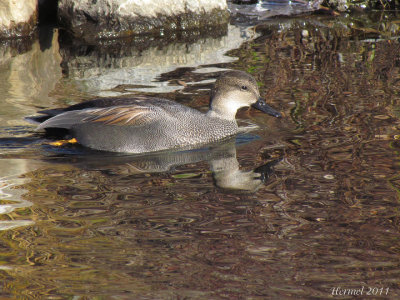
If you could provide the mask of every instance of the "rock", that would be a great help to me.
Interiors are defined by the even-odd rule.
[[[323,0],[311,0],[307,1],[299,0],[268,0],[260,1],[255,5],[248,5],[251,0],[234,0],[228,2],[228,7],[231,14],[231,24],[242,24],[246,25],[259,23],[268,20],[268,23],[272,18],[282,19],[283,16],[291,16],[309,13],[319,9]]]
[[[0,0],[0,38],[6,38],[25,37],[30,35],[33,33],[36,26],[38,13],[37,4],[37,0],[16,0],[12,1],[8,0]]]
[[[194,28],[204,28],[209,31],[210,27],[228,23],[229,15],[227,8],[226,0],[183,0],[179,1],[171,0],[83,0],[79,1],[71,0],[60,0],[58,7],[59,22],[70,31],[76,37],[89,41],[114,38],[125,37],[147,33],[155,33],[161,35],[174,31],[185,30],[190,30]]]
[[[332,7],[341,12],[344,12],[348,10],[350,1],[344,0],[329,0],[328,2],[330,7]]]

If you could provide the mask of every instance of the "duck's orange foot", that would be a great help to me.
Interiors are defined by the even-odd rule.
[[[73,144],[79,142],[74,138],[67,140],[59,140],[54,142],[48,143],[52,146],[63,146],[67,144]]]

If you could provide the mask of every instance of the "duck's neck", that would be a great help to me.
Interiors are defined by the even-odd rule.
[[[240,107],[237,106],[235,101],[228,101],[225,97],[225,99],[220,98],[219,95],[215,95],[211,100],[210,109],[207,113],[207,115],[211,117],[215,117],[231,121],[236,121],[235,117],[237,112],[237,111]]]
[[[236,111],[234,114],[228,114],[227,116],[226,112],[219,112],[219,111],[214,109],[210,109],[207,113],[207,116],[215,118],[223,119],[229,121],[236,122],[235,115],[236,115]]]

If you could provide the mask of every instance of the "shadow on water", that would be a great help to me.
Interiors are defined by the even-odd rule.
[[[325,299],[329,298],[352,299],[357,291],[365,298],[393,299],[400,297],[399,234],[400,224],[399,119],[400,65],[399,20],[395,13],[373,14],[349,17],[309,16],[263,20],[252,29],[235,27],[230,36],[246,35],[221,63],[206,56],[197,59],[199,45],[211,44],[209,53],[226,51],[231,41],[219,36],[186,45],[188,65],[167,58],[149,82],[157,88],[168,86],[165,96],[203,110],[208,106],[207,90],[212,80],[224,68],[242,69],[254,74],[267,101],[287,115],[280,121],[253,111],[239,111],[238,118],[259,126],[250,135],[240,134],[237,139],[199,150],[141,156],[113,155],[76,148],[53,149],[21,122],[22,118],[38,109],[65,105],[110,92],[120,94],[137,93],[141,78],[128,79],[130,74],[143,71],[152,60],[139,55],[161,53],[160,57],[186,47],[180,43],[147,52],[124,51],[121,59],[90,47],[86,53],[65,48],[59,52],[47,47],[43,55],[36,44],[13,59],[10,48],[5,49],[2,92],[5,98],[0,137],[1,196],[0,201],[0,245],[3,249],[0,264],[3,297],[77,298],[160,299],[180,298],[199,299]],[[27,62],[44,60],[42,55],[48,56],[45,66],[49,73],[40,73]],[[56,74],[56,82],[49,80],[47,74]],[[117,75],[125,76],[126,81],[117,82]],[[28,94],[22,87],[30,87],[33,93]],[[25,74],[19,69],[25,64]]]

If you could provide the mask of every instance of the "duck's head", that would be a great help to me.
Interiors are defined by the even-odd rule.
[[[265,103],[265,101],[260,96],[256,80],[250,75],[242,71],[238,71],[229,71],[222,74],[217,80],[211,92],[210,112],[222,118],[229,119],[235,119],[236,111],[242,107],[246,107],[251,106],[275,117],[281,117],[280,113]]]

